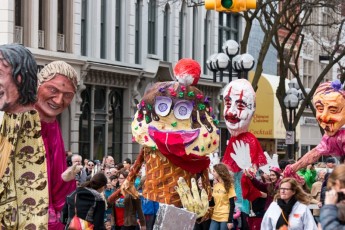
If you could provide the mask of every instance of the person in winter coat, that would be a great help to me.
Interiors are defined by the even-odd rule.
[[[325,203],[321,210],[320,219],[321,225],[323,230],[345,229],[345,170],[345,165],[341,164],[335,168],[328,178],[327,187],[330,190],[326,192],[325,197]]]
[[[306,194],[298,184],[295,179],[291,178],[286,178],[281,181],[278,194],[276,195],[274,200],[269,207],[264,216],[261,225],[261,229],[270,230],[277,230],[275,229],[283,230],[287,229],[292,230],[318,230],[313,217],[307,205],[310,200],[309,196]]]
[[[62,223],[66,224],[66,230],[75,214],[75,206],[76,208],[78,217],[87,221],[94,225],[94,230],[101,230],[105,229],[104,224],[105,202],[101,193],[103,192],[107,184],[107,180],[106,176],[102,173],[97,173],[92,177],[90,181],[86,182],[79,187],[73,192],[67,196],[66,201],[62,211]]]

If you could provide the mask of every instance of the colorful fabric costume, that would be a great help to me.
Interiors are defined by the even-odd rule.
[[[49,201],[49,229],[64,229],[64,225],[60,221],[60,214],[65,202],[66,196],[68,195],[76,189],[76,182],[77,181],[73,180],[69,182],[62,181],[61,174],[67,169],[67,165],[64,145],[59,125],[57,121],[51,122],[53,123],[48,123],[41,121],[42,127],[42,137],[44,141],[44,145],[46,150],[47,168],[48,175]]]
[[[317,145],[316,149],[323,155],[329,155],[330,153],[333,155],[337,156],[341,156],[345,155],[345,129],[341,129],[333,136],[329,136],[326,134],[323,136],[321,141],[319,145]]]
[[[2,229],[47,229],[48,221],[48,189],[47,166],[45,156],[45,150],[41,134],[40,118],[36,110],[22,113],[10,114],[5,113],[1,127],[1,133],[0,137],[1,143],[7,142],[11,144],[2,148],[0,162],[6,161],[6,169],[0,180],[0,225]]]

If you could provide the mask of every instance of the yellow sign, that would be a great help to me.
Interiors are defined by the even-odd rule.
[[[256,92],[256,110],[253,117],[249,127],[249,131],[254,134],[257,138],[274,139],[286,139],[286,131],[282,120],[281,109],[278,101],[276,97],[276,92],[279,82],[279,76],[268,75],[263,73],[259,81],[258,85],[258,89]],[[249,80],[251,81],[254,75],[254,72],[249,72]],[[298,135],[299,133],[299,124],[296,128]],[[286,84],[287,86],[288,81],[287,79]]]

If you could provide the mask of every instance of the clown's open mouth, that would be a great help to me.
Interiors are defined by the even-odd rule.
[[[241,121],[237,116],[229,115],[225,115],[225,120],[233,124],[235,124]]]
[[[162,131],[153,126],[149,126],[148,129],[149,136],[154,140],[157,145],[158,149],[162,152],[173,154],[179,156],[186,154],[185,149],[188,146],[196,140],[199,135],[200,131],[199,129],[192,130],[186,131],[187,130],[166,131]]]

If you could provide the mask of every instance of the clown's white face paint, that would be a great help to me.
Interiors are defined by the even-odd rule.
[[[249,81],[243,79],[239,79],[229,83],[224,89],[223,93],[224,111],[224,117],[227,127],[229,131],[232,136],[236,136],[242,133],[247,132],[252,117],[255,111],[255,93]]]

